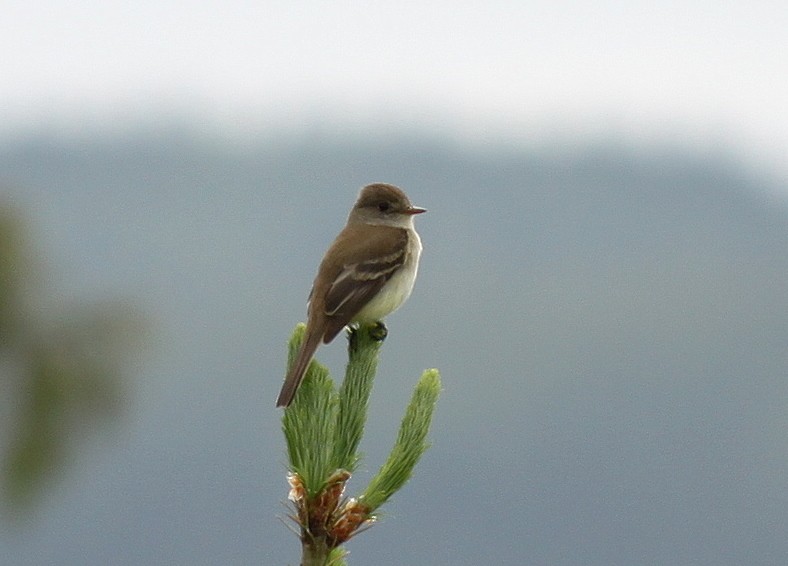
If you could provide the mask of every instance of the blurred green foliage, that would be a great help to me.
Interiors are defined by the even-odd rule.
[[[40,274],[37,269],[22,214],[11,205],[0,201],[0,459],[0,495],[10,518],[30,509],[46,491],[46,487],[71,462],[76,442],[110,422],[119,412],[125,398],[121,372],[143,328],[139,317],[130,308],[117,304],[59,306],[57,301],[46,300]]]

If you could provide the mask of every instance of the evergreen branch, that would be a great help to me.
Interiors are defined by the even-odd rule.
[[[367,417],[368,404],[378,361],[378,355],[386,330],[382,323],[349,331],[349,359],[341,391],[337,393],[326,369],[314,360],[310,365],[291,405],[284,410],[282,425],[286,439],[290,465],[288,480],[291,489],[288,497],[295,512],[289,517],[298,525],[303,553],[302,566],[345,566],[343,543],[370,526],[375,520],[373,512],[409,479],[417,462],[427,448],[426,436],[440,389],[440,378],[437,370],[426,370],[417,385],[399,431],[396,443],[388,459],[360,498],[345,497],[345,488],[360,458],[357,451]],[[304,336],[305,325],[297,325],[289,344],[289,366],[293,363]]]

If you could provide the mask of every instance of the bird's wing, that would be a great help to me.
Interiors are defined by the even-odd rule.
[[[330,342],[363,308],[381,289],[385,284],[405,263],[407,248],[407,231],[391,228],[398,231],[398,238],[374,237],[363,243],[364,253],[361,260],[344,264],[327,291],[324,304],[324,312],[330,319],[323,339],[325,343]]]

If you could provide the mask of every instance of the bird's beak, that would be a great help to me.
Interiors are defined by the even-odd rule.
[[[426,212],[426,209],[414,206],[410,206],[409,208],[404,211],[405,214],[412,215],[420,214]]]

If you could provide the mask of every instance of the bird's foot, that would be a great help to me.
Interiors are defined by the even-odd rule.
[[[376,341],[382,342],[387,337],[388,331],[386,326],[382,321],[378,321],[371,326],[369,332],[371,337]]]
[[[371,338],[375,341],[380,342],[384,341],[387,336],[388,332],[387,328],[381,320],[372,324],[366,326]],[[357,348],[358,340],[358,334],[361,328],[354,325],[347,327],[347,336],[349,344],[349,350],[354,352]]]

